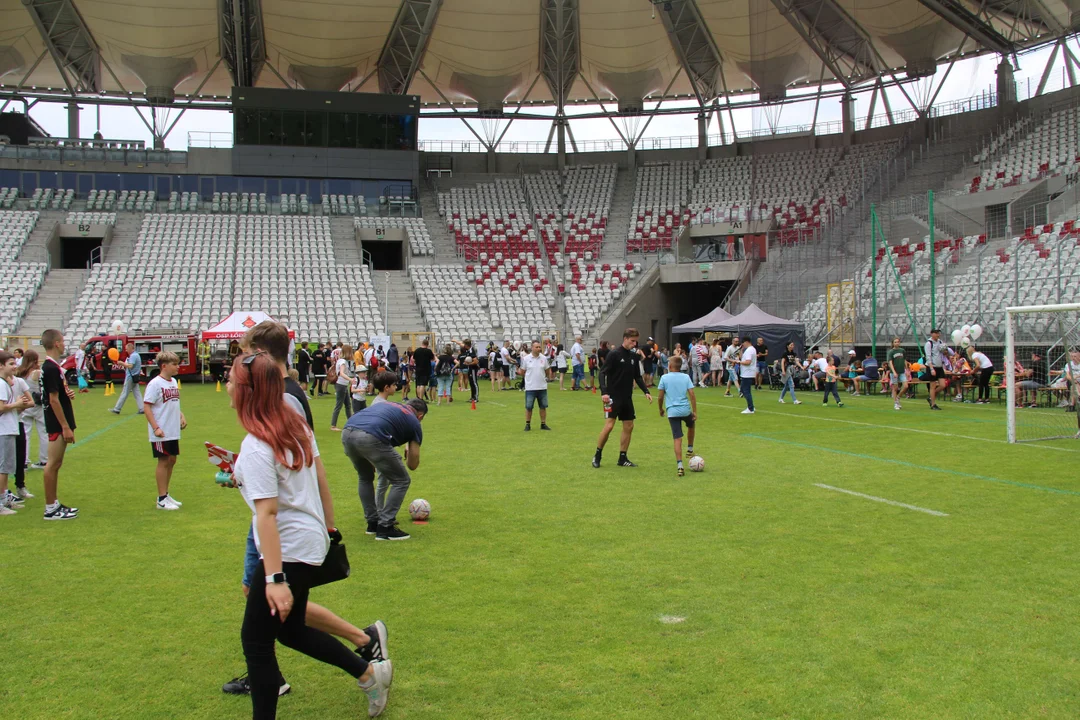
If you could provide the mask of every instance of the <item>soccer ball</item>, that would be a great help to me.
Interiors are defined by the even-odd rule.
[[[688,463],[689,469],[693,472],[700,472],[704,470],[705,466],[705,460],[700,456],[696,455],[691,457]]]
[[[411,517],[415,521],[420,521],[427,520],[430,515],[430,504],[424,499],[415,499],[409,504],[408,511]]]

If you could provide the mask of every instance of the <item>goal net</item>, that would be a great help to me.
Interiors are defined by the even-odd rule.
[[[1080,403],[1080,304],[1009,307],[1006,311],[1005,383],[1007,390],[1008,442],[1027,442],[1080,437],[1077,408]]]

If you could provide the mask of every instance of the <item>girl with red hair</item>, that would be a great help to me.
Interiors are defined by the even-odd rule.
[[[324,507],[314,463],[319,451],[313,435],[301,416],[284,405],[284,382],[279,365],[268,355],[262,352],[237,356],[226,386],[241,425],[247,432],[234,467],[234,480],[252,511],[254,538],[261,559],[250,584],[241,635],[248,671],[254,719],[275,718],[281,678],[275,652],[275,641],[318,660],[338,667],[356,678],[369,699],[369,716],[376,717],[386,706],[393,668],[389,660],[369,663],[330,635],[305,625],[309,589],[331,545],[325,518],[333,509]]]

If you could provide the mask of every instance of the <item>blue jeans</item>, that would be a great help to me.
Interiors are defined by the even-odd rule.
[[[755,410],[752,397],[752,389],[754,385],[754,377],[740,377],[740,389],[747,403],[747,408],[751,411]]]
[[[573,365],[572,370],[573,387],[580,387],[581,383],[584,379],[585,375],[583,364],[576,364],[578,365]]]
[[[260,557],[254,541],[253,525],[250,525],[246,543],[246,548],[242,584],[247,587],[251,586],[253,577],[255,570],[259,563]]]
[[[787,376],[784,381],[783,387],[781,393],[780,398],[782,401],[786,393],[790,393],[793,400],[797,400],[795,392],[793,377]]]
[[[451,374],[451,376],[437,376],[437,397],[450,397],[454,378]]]

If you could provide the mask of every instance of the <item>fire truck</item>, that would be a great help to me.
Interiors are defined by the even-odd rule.
[[[157,375],[156,354],[163,351],[174,352],[180,359],[179,376],[194,376],[199,374],[197,352],[198,336],[189,330],[179,329],[153,329],[147,331],[133,330],[126,334],[105,334],[92,337],[87,341],[86,350],[87,355],[101,354],[101,368],[110,380],[122,382],[124,375],[122,368],[118,370],[112,368],[107,356],[108,348],[116,348],[120,353],[122,360],[126,355],[125,345],[130,341],[135,344],[135,351],[141,356],[144,377],[151,379]],[[95,379],[102,379],[102,374],[96,368],[93,374]]]

